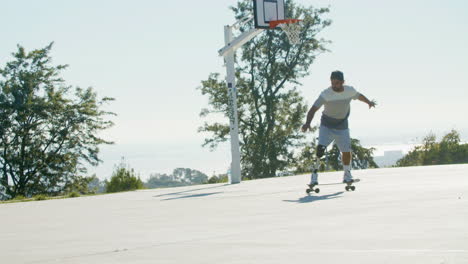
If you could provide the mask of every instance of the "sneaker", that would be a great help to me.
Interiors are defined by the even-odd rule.
[[[311,176],[311,180],[309,185],[318,185],[318,174],[316,173],[312,173]]]
[[[353,178],[350,171],[345,171],[344,174],[343,179],[343,183],[346,183],[353,182]]]

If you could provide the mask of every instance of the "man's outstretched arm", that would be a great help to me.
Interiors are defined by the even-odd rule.
[[[369,108],[375,107],[377,104],[374,100],[370,101],[367,97],[362,94],[360,94],[358,98],[358,100],[359,100],[367,104],[368,104]]]
[[[310,127],[311,122],[315,114],[315,112],[319,110],[319,107],[313,106],[312,106],[308,112],[307,117],[306,123],[302,126],[302,132],[306,132]]]

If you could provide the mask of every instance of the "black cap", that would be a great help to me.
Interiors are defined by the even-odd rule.
[[[344,77],[343,72],[339,71],[334,71],[331,73],[331,77],[329,78],[337,80],[344,81]]]

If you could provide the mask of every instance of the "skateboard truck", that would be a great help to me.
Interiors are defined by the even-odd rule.
[[[312,192],[312,191],[316,193],[319,193],[320,191],[320,189],[319,188],[315,188],[315,189],[313,188],[317,185],[313,184],[308,184],[309,188],[307,189],[306,190],[307,194],[311,194],[309,193]]]
[[[347,182],[343,182],[346,184],[345,189],[347,191],[355,191],[356,187],[353,185],[352,185],[354,182],[354,180]]]

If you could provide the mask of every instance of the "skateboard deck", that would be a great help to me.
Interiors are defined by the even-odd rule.
[[[351,182],[346,183],[342,182],[329,183],[313,185],[307,184],[308,188],[306,190],[307,194],[310,194],[310,192],[320,193],[320,189],[319,188],[315,188],[315,186],[322,185],[335,185],[344,184],[346,185],[345,188],[346,191],[355,191],[356,187],[352,184],[362,181],[359,179],[355,179]]]

